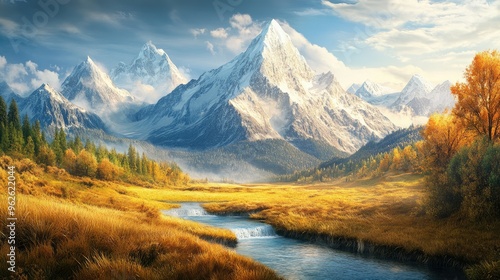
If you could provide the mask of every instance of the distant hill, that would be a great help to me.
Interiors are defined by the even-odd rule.
[[[368,142],[365,146],[361,147],[356,153],[347,158],[335,158],[324,163],[320,164],[319,168],[324,168],[329,167],[335,164],[340,164],[345,163],[349,161],[361,160],[382,153],[389,152],[397,147],[402,148],[408,145],[411,145],[423,139],[422,138],[420,132],[423,128],[423,126],[411,126],[411,127],[403,129],[398,130],[388,135],[384,138],[378,142],[372,141]]]

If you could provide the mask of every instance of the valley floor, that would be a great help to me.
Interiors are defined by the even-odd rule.
[[[63,276],[78,279],[110,279],[122,276],[131,276],[142,279],[280,279],[273,271],[245,257],[240,256],[220,244],[232,246],[237,240],[232,232],[161,215],[160,210],[176,207],[175,202],[188,201],[200,201],[208,211],[222,214],[252,212],[251,218],[261,219],[274,226],[279,233],[299,238],[310,239],[321,237],[331,241],[345,240],[396,248],[397,254],[418,256],[419,261],[445,260],[448,265],[472,265],[481,263],[481,267],[498,266],[500,237],[500,221],[487,224],[472,224],[453,218],[437,220],[425,215],[424,206],[425,195],[422,176],[409,174],[391,175],[380,178],[348,182],[340,180],[326,184],[294,185],[274,184],[246,185],[197,183],[165,189],[148,188],[124,183],[93,180],[71,176],[57,168],[43,169],[37,166],[19,166],[18,183],[18,215],[22,221],[17,226],[17,276],[32,279],[53,279]],[[7,250],[6,235],[1,235],[0,278],[11,276],[5,267]],[[6,207],[2,206],[0,212],[3,222],[7,214]],[[7,177],[2,166],[0,180],[5,182]],[[6,202],[6,195],[3,189],[0,199]]]

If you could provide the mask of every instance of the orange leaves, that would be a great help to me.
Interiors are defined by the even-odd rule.
[[[426,157],[431,168],[440,167],[446,168],[452,156],[463,146],[470,142],[470,138],[464,127],[458,122],[456,117],[452,115],[434,114],[430,118],[423,132],[423,136],[425,141],[424,147],[427,155]]]
[[[466,70],[464,74],[467,83],[457,83],[451,87],[451,91],[457,98],[457,102],[453,112],[464,125],[468,129],[473,131],[477,135],[486,135],[491,141],[500,139],[500,52],[495,51],[485,51],[477,54],[470,65]]]

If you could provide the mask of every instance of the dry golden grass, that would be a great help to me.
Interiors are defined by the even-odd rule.
[[[164,189],[145,188],[128,184],[100,181],[74,177],[57,168],[51,168],[46,171],[23,160],[23,162],[13,162],[22,173],[18,175],[18,191],[23,209],[18,211],[27,222],[19,230],[21,256],[19,268],[38,259],[35,266],[31,265],[23,273],[33,280],[39,275],[75,275],[76,279],[106,279],[132,274],[142,279],[212,279],[272,279],[277,277],[272,271],[245,258],[236,255],[220,246],[205,242],[209,240],[227,244],[235,242],[235,236],[231,232],[161,215],[160,210],[177,207],[176,202],[189,201],[203,202],[207,210],[218,213],[253,212],[252,217],[263,220],[280,230],[304,234],[351,238],[388,246],[403,248],[407,251],[420,251],[432,256],[447,256],[462,259],[471,263],[483,262],[482,267],[497,267],[500,241],[500,221],[487,224],[476,224],[460,220],[456,217],[438,220],[425,215],[423,207],[426,195],[422,176],[409,174],[390,174],[384,177],[347,182],[342,179],[328,183],[301,185],[271,184],[251,185],[221,184],[193,184],[189,186]],[[6,246],[2,244],[0,261],[4,263]],[[6,173],[4,167],[0,172],[0,180],[6,182]],[[6,213],[0,211],[0,218],[4,220]],[[0,165],[5,165],[5,158],[0,158]]]
[[[3,156],[0,160],[0,180],[6,183],[7,177],[5,165],[14,164],[18,172],[16,176],[18,202],[16,211],[18,219],[16,230],[17,260],[17,273],[11,276],[6,267],[6,256],[8,249],[5,234],[0,235],[0,278],[29,279],[234,279],[280,279],[272,270],[250,259],[237,255],[231,250],[215,243],[236,244],[236,236],[230,231],[161,215],[160,210],[177,206],[157,200],[143,198],[135,191],[147,193],[148,189],[115,182],[108,182],[72,176],[60,169],[54,168],[43,169],[33,164],[29,160],[13,161]],[[7,207],[0,207],[0,217],[4,228],[7,215]],[[1,188],[0,193],[0,201],[6,201],[6,188]]]
[[[206,227],[198,224],[171,219],[151,218],[141,214],[85,205],[77,205],[44,197],[36,197],[19,195],[17,212],[19,221],[16,230],[16,243],[18,247],[17,262],[18,271],[15,277],[22,278],[56,279],[63,276],[78,279],[263,279],[277,279],[276,274],[269,269],[249,259],[238,255],[222,246],[206,242],[199,237],[225,240],[234,236],[230,232]],[[4,235],[2,241],[0,261],[5,266],[8,247]],[[4,268],[0,272],[0,277],[8,277],[8,271]],[[0,214],[4,221],[7,214],[3,207]],[[5,196],[1,194],[0,199],[4,200]]]
[[[328,184],[293,186],[279,185],[275,187],[252,187],[253,190],[260,189],[259,193],[253,193],[246,195],[237,195],[230,201],[203,205],[208,211],[217,213],[257,211],[252,217],[263,220],[280,230],[313,235],[324,235],[334,237],[344,237],[371,242],[377,244],[403,248],[409,251],[420,251],[433,256],[448,256],[474,263],[484,260],[495,260],[498,256],[500,240],[500,221],[486,224],[478,224],[459,220],[455,217],[437,220],[424,214],[423,207],[425,196],[422,176],[407,174],[393,174],[383,178],[362,180],[354,182],[347,182],[341,180]],[[226,197],[225,192],[220,195]]]

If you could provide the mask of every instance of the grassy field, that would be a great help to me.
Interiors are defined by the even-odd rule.
[[[7,270],[6,263],[9,250],[5,230],[0,237],[0,279],[57,279],[274,279],[281,279],[272,270],[248,258],[239,255],[219,243],[232,245],[236,243],[236,236],[228,230],[213,228],[192,222],[161,215],[160,210],[174,207],[176,205],[142,198],[138,193],[143,189],[120,183],[91,180],[71,176],[56,168],[43,169],[25,162],[14,162],[19,172],[16,179],[17,191],[16,213],[18,220],[16,227],[16,273],[12,274]],[[4,229],[7,215],[7,208],[5,204],[0,209],[0,217]],[[0,180],[6,182],[5,167],[0,172]],[[3,187],[0,196],[0,201],[8,201]]]
[[[193,183],[188,186],[164,189],[146,188],[135,185],[74,177],[57,168],[43,169],[26,161],[13,163],[17,166],[18,217],[23,221],[17,228],[18,256],[18,277],[26,279],[57,279],[57,275],[71,275],[76,279],[110,279],[130,276],[139,279],[279,279],[278,275],[262,265],[235,253],[220,244],[233,245],[237,240],[232,232],[161,215],[160,210],[175,207],[178,201],[200,201],[208,211],[219,213],[252,212],[251,217],[263,220],[272,225],[281,233],[301,238],[318,236],[350,239],[398,249],[408,253],[418,252],[430,257],[444,257],[468,264],[478,264],[479,271],[494,271],[498,268],[500,236],[500,223],[478,224],[462,221],[455,217],[437,220],[426,215],[424,207],[425,193],[422,176],[409,174],[394,174],[379,178],[348,182],[343,179],[325,184],[297,185],[271,184],[250,185]],[[0,262],[5,266],[7,247],[5,241],[6,235],[2,235]],[[7,207],[0,207],[0,218],[5,221]],[[6,181],[6,171],[2,166],[0,181]],[[0,278],[7,277],[6,269],[1,268]],[[5,201],[5,190],[1,191],[0,200]]]
[[[158,191],[154,190],[136,190],[140,197],[159,200],[212,202],[203,204],[208,211],[221,214],[251,212],[251,217],[262,220],[274,226],[278,232],[292,237],[316,240],[318,236],[333,240],[343,239],[372,244],[385,248],[394,248],[401,259],[405,259],[405,255],[417,255],[420,261],[434,261],[451,265],[474,265],[498,272],[500,253],[500,221],[487,223],[475,223],[455,217],[444,219],[436,219],[426,214],[425,204],[426,196],[423,176],[411,174],[391,174],[380,178],[359,180],[349,182],[343,179],[324,184],[298,185],[270,184],[252,185],[202,184],[184,188]],[[495,279],[496,274],[489,279]]]

